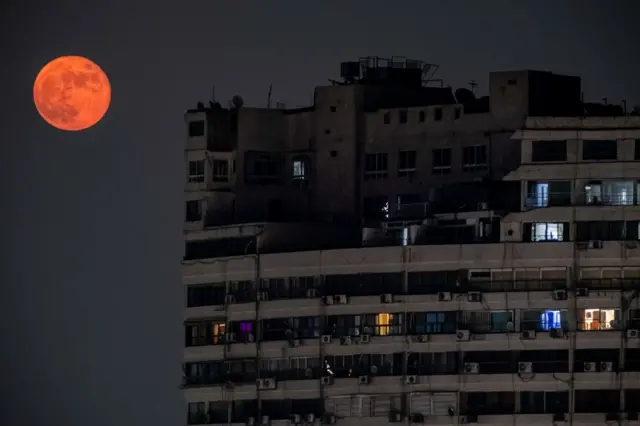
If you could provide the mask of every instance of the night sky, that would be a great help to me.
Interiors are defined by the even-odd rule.
[[[0,310],[1,397],[0,424],[85,426],[182,425],[187,418],[179,386],[181,375],[183,294],[180,279],[184,129],[183,111],[209,99],[215,83],[217,99],[225,104],[235,93],[243,96],[248,106],[265,106],[269,84],[273,84],[273,99],[293,107],[309,103],[313,87],[339,75],[339,62],[367,55],[406,56],[442,65],[437,75],[455,88],[474,78],[479,84],[478,93],[486,93],[489,71],[532,68],[582,76],[586,100],[640,103],[640,33],[637,28],[640,6],[636,0],[593,1],[433,0],[389,1],[193,0],[180,2],[134,0],[105,2],[78,1],[20,2],[3,2],[0,14],[3,83],[0,107],[0,177],[1,213]],[[32,85],[38,70],[53,58],[68,54],[83,55],[99,64],[112,79],[113,103],[103,122],[88,131],[68,134],[49,127],[37,114],[32,101]]]

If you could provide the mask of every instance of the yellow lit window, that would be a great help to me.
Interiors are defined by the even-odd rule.
[[[381,336],[385,336],[390,334],[391,325],[393,318],[393,314],[381,313],[376,316],[376,324],[378,332],[377,334]]]
[[[221,339],[224,337],[225,331],[225,324],[223,323],[215,323],[217,324],[213,324],[212,330],[213,334],[213,343],[216,344],[221,343]]]

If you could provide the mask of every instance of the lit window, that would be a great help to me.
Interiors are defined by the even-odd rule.
[[[587,331],[608,330],[617,328],[619,313],[618,309],[584,309],[579,316],[580,320],[579,326],[580,330]]]
[[[217,344],[222,343],[222,339],[224,338],[225,332],[225,324],[223,323],[214,323],[212,328],[213,340],[213,344]]]
[[[544,330],[558,329],[562,328],[561,310],[547,310],[541,313],[541,328]]]
[[[563,223],[534,223],[532,229],[532,242],[549,241],[563,241],[564,225]]]
[[[381,313],[376,316],[376,324],[379,336],[385,336],[390,334],[390,326],[392,321],[393,315],[386,313]]]

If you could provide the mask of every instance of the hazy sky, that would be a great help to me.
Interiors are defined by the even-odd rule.
[[[460,0],[334,1],[252,0],[129,1],[94,2],[65,0],[20,2],[10,0],[0,13],[0,46],[3,50],[0,132],[1,257],[0,270],[1,397],[0,424],[88,426],[181,425],[186,417],[179,387],[182,346],[182,292],[180,277],[183,165],[183,110],[209,98],[213,83],[221,102],[241,93],[248,105],[265,105],[269,84],[273,84],[273,98],[294,106],[309,102],[313,86],[339,74],[339,62],[367,55],[403,55],[442,65],[438,75],[455,88],[475,78],[484,92],[490,70],[536,68],[582,76],[586,99],[640,102],[639,34],[635,25],[640,12],[637,0],[591,1]],[[85,55],[99,64],[111,77],[114,103],[103,122],[88,131],[72,134],[54,130],[38,117],[32,102],[32,84],[39,69],[54,57],[67,54]]]

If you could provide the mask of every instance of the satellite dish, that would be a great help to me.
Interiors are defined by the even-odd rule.
[[[240,108],[244,105],[244,101],[242,97],[238,95],[234,95],[232,99],[232,102],[235,108]]]
[[[471,90],[464,88],[460,88],[455,91],[455,97],[458,103],[463,104],[465,103],[474,101],[476,98],[474,94]]]

